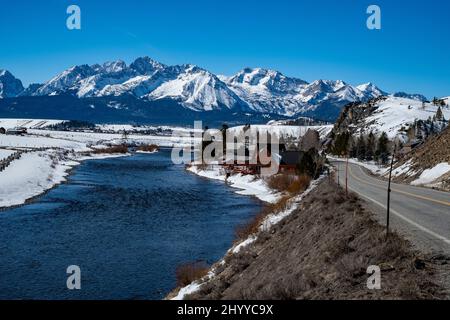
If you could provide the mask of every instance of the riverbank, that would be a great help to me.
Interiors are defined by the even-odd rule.
[[[348,197],[332,180],[323,179],[313,188],[314,192],[307,192],[288,215],[267,229],[262,228],[252,241],[236,250],[230,250],[222,260],[213,265],[209,274],[191,285],[173,293],[167,298],[192,300],[203,299],[244,300],[289,299],[438,299],[447,297],[448,293],[440,285],[439,275],[447,260],[439,256],[425,256],[414,250],[406,240],[394,233],[386,241],[384,228],[372,219],[371,213],[365,209],[361,200],[351,193]],[[368,287],[368,269],[371,265],[378,267],[381,273],[381,288],[373,290]]]
[[[193,164],[187,166],[187,171],[195,174],[201,177],[226,182],[231,187],[239,190],[235,192],[242,195],[253,196],[264,202],[275,203],[283,196],[280,193],[270,189],[265,181],[254,176],[250,175],[244,175],[240,174],[232,175],[227,178],[225,173],[221,167],[213,165],[205,167]]]
[[[94,154],[90,155],[71,153],[66,150],[49,149],[44,151],[37,151],[25,153],[21,158],[12,162],[10,166],[0,173],[0,210],[4,210],[26,204],[41,196],[50,190],[67,181],[71,171],[83,161],[127,156],[130,154]]]
[[[231,248],[227,252],[225,256],[217,263],[213,265],[205,277],[199,280],[194,281],[187,286],[176,288],[165,298],[173,300],[183,300],[188,296],[199,291],[204,284],[213,281],[218,275],[218,267],[222,267],[230,256],[239,255],[242,250],[251,245],[258,240],[261,233],[270,231],[272,227],[278,224],[295,211],[301,203],[304,197],[313,192],[318,185],[326,176],[322,176],[316,180],[310,183],[306,190],[298,194],[292,194],[277,192],[269,187],[267,183],[264,179],[250,175],[237,174],[226,177],[219,166],[212,166],[206,167],[200,166],[193,165],[187,166],[187,170],[200,176],[211,179],[220,180],[228,183],[230,187],[239,189],[236,193],[253,196],[269,204],[262,212],[245,226]]]

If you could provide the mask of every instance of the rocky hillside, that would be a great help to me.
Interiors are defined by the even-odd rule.
[[[425,143],[414,150],[400,161],[396,165],[394,173],[395,180],[413,184],[430,186],[450,191],[450,127],[447,127],[442,133],[428,139]]]
[[[391,96],[382,96],[363,103],[358,102],[349,104],[345,106],[336,123],[333,132],[336,135],[347,131],[354,135],[362,134],[367,135],[371,132],[378,136],[384,131],[390,140],[399,139],[403,142],[407,142],[415,139],[424,140],[431,134],[440,132],[445,128],[447,124],[444,120],[450,119],[450,108],[448,104],[440,107],[432,103],[407,98]],[[438,110],[440,108],[443,118],[438,118]]]

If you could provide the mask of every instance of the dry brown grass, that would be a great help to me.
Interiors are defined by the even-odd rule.
[[[282,192],[286,191],[289,187],[295,180],[295,176],[290,174],[282,173],[283,174],[278,174],[270,177],[267,181],[268,186],[272,189]]]
[[[124,154],[128,152],[128,147],[125,145],[118,145],[116,146],[112,146],[107,148],[95,149],[90,153],[97,154]]]
[[[272,189],[276,190],[280,192],[288,192],[292,194],[296,194],[297,193],[302,192],[307,189],[310,183],[311,178],[306,175],[301,175],[299,176],[291,174],[284,173],[276,175],[269,178],[267,181],[268,186]]]
[[[302,176],[298,176],[289,186],[287,190],[289,192],[293,194],[296,194],[304,191],[309,187],[311,180],[311,179],[309,176],[305,175],[300,175]]]
[[[177,287],[184,287],[195,281],[200,279],[207,275],[209,268],[207,264],[203,262],[195,262],[183,264],[177,267],[176,272]]]
[[[159,146],[154,144],[151,144],[147,145],[141,145],[137,147],[138,152],[139,151],[148,152],[154,152],[159,150]]]

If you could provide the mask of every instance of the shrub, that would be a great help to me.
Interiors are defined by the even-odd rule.
[[[203,262],[193,262],[187,263],[181,265],[177,267],[176,272],[176,279],[178,287],[184,287],[195,281],[200,279],[207,275],[209,268],[207,264]]]
[[[137,150],[140,151],[148,152],[152,152],[159,151],[159,146],[154,144],[149,144],[151,145],[144,145],[138,146]]]
[[[270,177],[267,182],[269,187],[280,192],[288,191],[287,190],[294,181],[296,176],[284,173],[282,174],[278,174]]]
[[[91,152],[94,154],[108,154],[121,153],[123,154],[128,152],[128,147],[125,145],[118,145],[116,146],[112,146],[107,148],[95,149]]]
[[[280,192],[284,192],[286,191],[292,194],[295,194],[306,190],[310,184],[311,178],[307,175],[304,174],[299,176],[284,173],[282,174],[275,175],[269,178],[267,182],[269,187]]]
[[[309,187],[311,180],[311,179],[309,176],[305,175],[301,175],[297,177],[296,178],[289,186],[287,190],[289,192],[293,194],[299,193],[304,191]]]

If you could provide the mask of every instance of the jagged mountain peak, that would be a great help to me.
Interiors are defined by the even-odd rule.
[[[118,61],[113,61],[105,62],[102,66],[103,71],[107,73],[115,73],[124,71],[127,67],[127,66],[125,62],[121,60],[116,60]]]
[[[4,69],[0,69],[0,98],[4,98],[17,97],[24,89],[22,83],[19,79],[15,78],[15,76],[7,70]]]
[[[394,97],[403,98],[413,99],[411,100],[417,100],[423,102],[429,101],[428,100],[424,95],[418,94],[410,94],[403,92],[397,92],[391,95]]]
[[[156,61],[148,56],[143,56],[145,57],[140,57],[130,64],[130,68],[136,71],[138,74],[143,75],[150,75],[158,71],[165,69],[167,66],[161,63]]]

